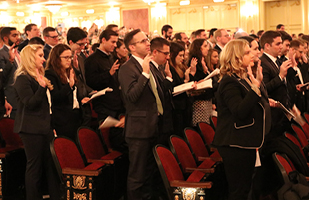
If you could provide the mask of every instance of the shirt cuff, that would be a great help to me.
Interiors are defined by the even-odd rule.
[[[142,72],[143,76],[144,75],[148,80],[150,76],[150,74],[145,73],[147,72]]]
[[[170,81],[171,82],[173,82],[173,79],[167,76],[166,79]]]

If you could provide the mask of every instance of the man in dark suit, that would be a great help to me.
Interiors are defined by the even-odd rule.
[[[40,31],[37,26],[36,24],[31,24],[33,23],[26,25],[25,29],[25,33],[27,37],[27,39],[23,41],[23,42],[19,44],[18,49],[19,53],[26,45],[28,45],[30,39],[34,37],[40,37]]]
[[[266,31],[262,36],[260,42],[262,48],[264,48],[264,53],[260,58],[263,71],[263,80],[266,85],[269,97],[270,98],[280,102],[287,108],[292,108],[287,87],[289,81],[287,78],[288,69],[292,66],[291,60],[284,61],[279,67],[280,63],[276,60],[281,53],[282,49],[282,43],[281,34],[276,31]],[[289,123],[287,119],[281,109],[276,107],[275,108],[271,107],[272,121],[272,130],[270,135],[269,133],[269,137],[274,137],[282,135],[283,132],[287,130]]]
[[[173,120],[172,113],[173,109],[172,100],[172,81],[173,83],[172,75],[169,69],[169,66],[167,62],[169,58],[170,49],[170,45],[168,41],[163,38],[158,37],[151,40],[151,44],[150,47],[153,58],[150,64],[150,68],[153,75],[154,75],[158,82],[157,89],[163,91],[158,93],[164,95],[159,97],[162,99],[163,109],[164,111],[162,116],[159,116],[159,132],[160,134],[158,139],[158,143],[168,146],[168,141],[169,137],[173,134]]]
[[[84,57],[80,55],[82,50],[84,50],[86,45],[87,45],[87,36],[86,34],[81,28],[77,27],[73,27],[68,30],[67,36],[67,40],[72,52],[73,57],[72,64],[75,75],[78,81],[77,83],[77,87],[79,92],[79,98],[81,99],[86,96],[93,92],[93,89],[89,87],[86,83],[85,74],[84,61]],[[83,104],[81,108],[82,109],[83,117],[83,121],[82,125],[85,126],[90,126],[91,124],[91,117],[92,113],[91,108],[89,104]]]
[[[160,96],[163,96],[157,88],[158,84],[150,70],[150,64],[151,56],[147,55],[150,53],[150,45],[149,40],[144,33],[137,29],[130,32],[125,36],[124,41],[126,48],[131,52],[132,56],[126,63],[122,65],[119,71],[119,79],[124,99],[126,111],[125,130],[125,138],[129,148],[129,157],[130,163],[128,177],[128,200],[143,200],[152,199],[154,194],[152,178],[156,168],[155,160],[152,151],[152,149],[156,143],[158,135],[158,124],[159,116],[164,113]]]
[[[56,28],[50,27],[45,27],[43,31],[43,36],[45,43],[43,51],[44,51],[44,56],[45,60],[47,60],[49,56],[51,49],[59,43],[59,38],[58,34],[55,29]]]
[[[118,34],[112,30],[108,29],[110,30],[105,30],[101,33],[99,38],[100,42],[100,45],[95,52],[88,57],[85,61],[85,71],[86,81],[89,86],[95,90],[99,91],[104,89],[108,87],[114,90],[92,100],[93,107],[98,116],[99,123],[103,122],[108,116],[118,119],[120,114],[124,114],[124,108],[122,100],[121,93],[119,86],[118,77],[118,70],[119,66],[118,61],[114,62],[112,60],[111,54],[116,46],[118,39]],[[122,151],[126,150],[126,146],[123,135],[124,119],[123,117],[119,123],[114,127],[110,129],[109,139],[113,148]]]
[[[225,45],[229,42],[231,38],[230,37],[229,33],[224,29],[219,29],[214,32],[214,39],[215,37],[216,44],[214,48],[214,49],[218,50],[219,55],[220,54]]]
[[[10,48],[15,46],[18,45],[19,38],[19,34],[15,27],[4,27],[1,31],[1,37],[4,43],[3,47],[0,50],[0,69],[7,72],[3,75],[3,77],[4,83],[3,81],[4,92],[8,102],[13,108],[11,113],[10,116],[11,118],[15,118],[17,103],[16,95],[15,91],[13,87],[14,79],[14,74],[20,63],[20,58],[19,54],[15,48]]]

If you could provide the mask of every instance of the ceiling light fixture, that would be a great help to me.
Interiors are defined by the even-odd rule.
[[[48,4],[44,6],[49,10],[49,11],[53,13],[57,13],[60,9],[62,6],[61,4]]]
[[[185,5],[190,5],[190,0],[183,0],[178,3],[182,6]]]
[[[149,5],[155,1],[156,0],[142,0]]]
[[[87,12],[85,13],[89,14],[93,14],[94,13],[94,9],[89,9],[85,11]]]
[[[223,2],[225,1],[223,0],[213,0],[214,3]]]
[[[23,17],[24,16],[24,12],[16,12],[16,16]]]
[[[70,14],[67,12],[61,12],[61,16],[64,17],[68,16]]]

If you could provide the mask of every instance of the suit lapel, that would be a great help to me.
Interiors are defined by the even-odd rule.
[[[268,62],[270,67],[275,73],[279,73],[280,71],[276,64],[270,59],[267,55],[263,54],[264,59]]]

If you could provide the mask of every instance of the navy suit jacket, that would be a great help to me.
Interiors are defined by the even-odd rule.
[[[125,132],[125,136],[129,138],[136,138],[143,139],[157,137],[158,135],[158,114],[156,100],[150,85],[149,80],[142,73],[142,67],[136,59],[132,56],[125,64],[123,64],[119,71],[119,75],[118,76],[124,98],[126,110]]]
[[[49,54],[52,48],[50,45],[46,44],[45,43],[43,51],[44,53],[44,57],[46,61],[47,61],[47,60],[49,56]]]

